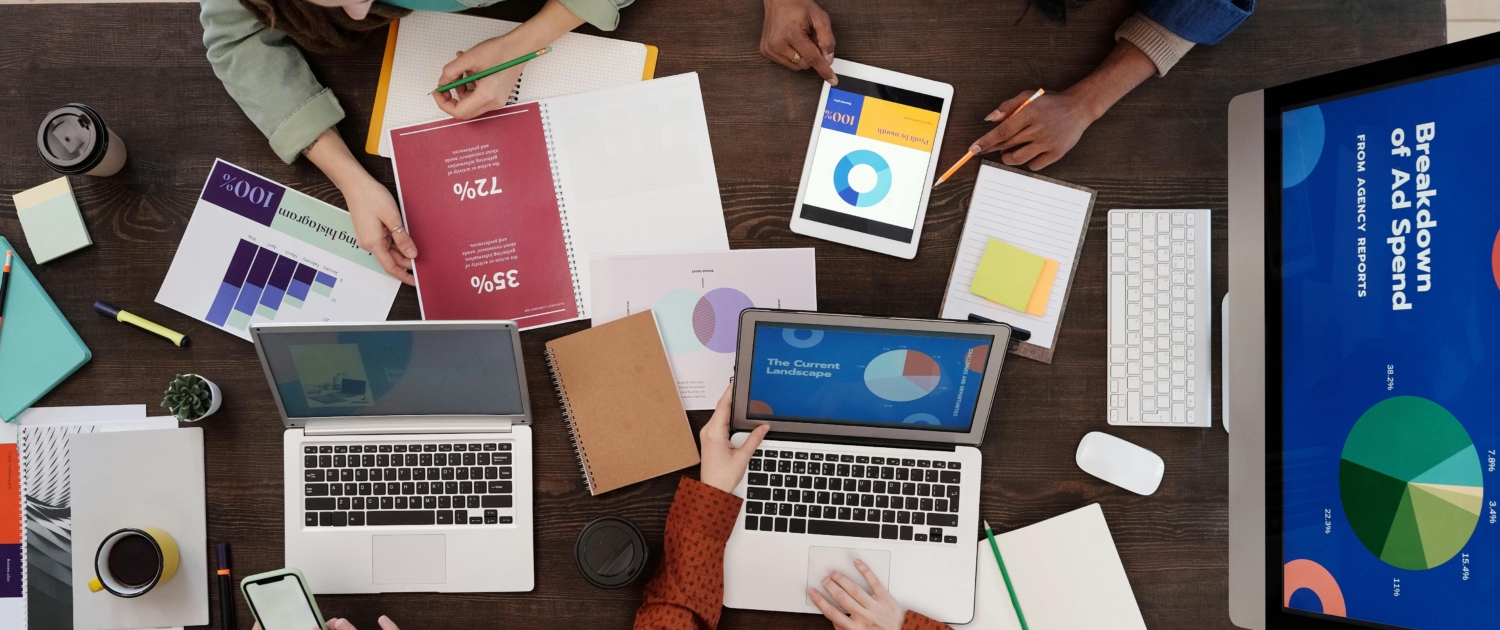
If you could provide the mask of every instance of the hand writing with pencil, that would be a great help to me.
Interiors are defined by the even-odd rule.
[[[558,0],[548,0],[542,9],[532,18],[505,35],[486,40],[465,51],[458,51],[454,60],[445,65],[434,87],[449,84],[466,76],[479,73],[550,45],[559,37],[582,24],[583,20],[577,17]],[[469,119],[504,106],[526,66],[522,63],[446,92],[434,92],[432,96],[439,108],[454,118]]]

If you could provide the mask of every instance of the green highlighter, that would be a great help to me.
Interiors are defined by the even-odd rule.
[[[1022,630],[1029,630],[1026,620],[1000,552],[992,530],[986,520],[984,526],[988,541],[998,565]]]

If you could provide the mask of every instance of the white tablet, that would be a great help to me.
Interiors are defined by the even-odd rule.
[[[915,257],[953,94],[953,86],[836,58],[831,67],[838,76],[838,86],[824,85],[818,108],[820,118],[812,133],[791,221],[794,232],[908,259]]]

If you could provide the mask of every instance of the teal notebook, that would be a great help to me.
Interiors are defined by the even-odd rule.
[[[0,419],[14,423],[17,416],[90,359],[92,354],[63,315],[27,268],[18,251],[12,260],[12,269],[8,281],[11,285],[6,291],[3,319],[0,323],[0,385]],[[0,237],[0,261],[4,251],[13,248],[4,237]]]

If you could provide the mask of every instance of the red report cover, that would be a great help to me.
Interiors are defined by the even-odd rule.
[[[511,319],[528,328],[579,318],[573,277],[562,226],[539,106],[534,103],[500,109],[470,121],[447,120],[391,130],[391,143],[406,227],[419,251],[414,264],[423,319],[432,320],[471,319]]]

